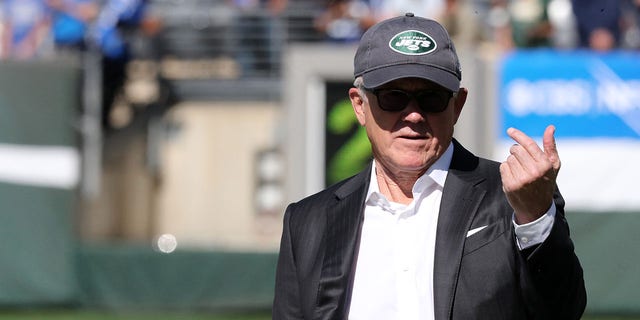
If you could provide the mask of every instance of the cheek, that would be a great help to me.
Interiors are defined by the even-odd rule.
[[[455,122],[455,115],[452,113],[443,114],[440,117],[434,118],[430,121],[430,125],[435,136],[441,137],[447,137],[452,135],[453,133]]]
[[[374,146],[378,146],[380,147],[387,144],[386,139],[386,137],[389,135],[385,135],[385,131],[383,130],[379,127],[375,125],[371,125],[370,121],[366,127],[365,127],[370,141],[371,141]]]
[[[370,121],[365,128],[373,151],[375,155],[381,156],[381,155],[389,152],[393,145],[393,140],[389,131],[386,131],[380,127],[376,125],[371,125]]]
[[[369,109],[366,115],[366,125],[376,130],[389,132],[393,131],[399,120],[398,115],[391,113],[386,113],[380,110],[375,110]]]

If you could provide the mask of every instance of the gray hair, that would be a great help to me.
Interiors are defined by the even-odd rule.
[[[353,86],[358,89],[360,95],[365,102],[367,101],[366,90],[366,89],[364,86],[364,82],[362,76],[357,76],[359,77],[356,77],[353,83]]]

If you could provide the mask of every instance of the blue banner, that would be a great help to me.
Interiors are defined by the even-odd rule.
[[[567,51],[537,50],[535,51],[517,51],[505,57],[500,70],[499,102],[502,115],[502,122],[501,138],[508,138],[505,132],[508,127],[517,127],[533,137],[540,137],[548,124],[554,124],[557,128],[556,137],[575,138],[627,138],[640,140],[640,52],[616,51],[605,53],[598,53],[587,51]]]

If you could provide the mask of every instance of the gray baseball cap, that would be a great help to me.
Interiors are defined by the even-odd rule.
[[[392,18],[378,23],[367,30],[361,38],[354,60],[354,77],[362,76],[365,88],[372,89],[397,79],[411,77],[422,78],[436,83],[452,91],[458,91],[461,79],[461,69],[458,57],[453,43],[447,31],[436,21],[415,16],[410,12],[403,16]]]

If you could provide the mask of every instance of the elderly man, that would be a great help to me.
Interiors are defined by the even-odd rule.
[[[585,307],[586,297],[581,266],[575,254],[564,213],[564,202],[557,190],[555,181],[560,165],[552,125],[545,130],[542,148],[520,130],[510,128],[507,132],[515,141],[508,158],[501,164],[474,156],[453,138],[454,126],[465,104],[467,89],[460,88],[461,72],[456,51],[446,30],[436,22],[409,14],[377,23],[363,35],[355,56],[355,87],[348,91],[354,111],[370,140],[374,158],[370,166],[359,174],[289,206],[286,211],[277,271],[273,319],[465,319],[579,319]]]

